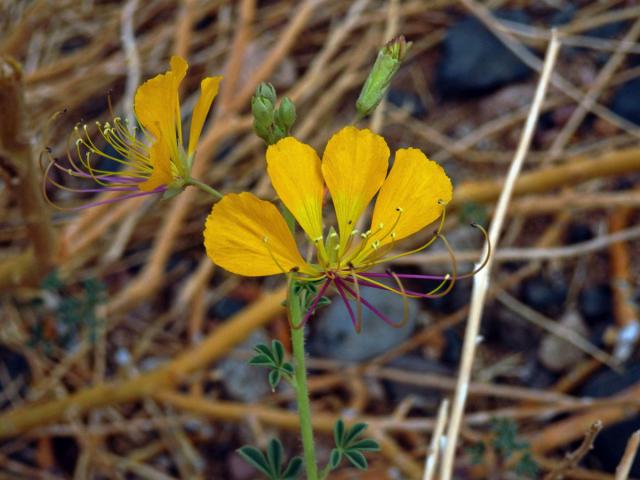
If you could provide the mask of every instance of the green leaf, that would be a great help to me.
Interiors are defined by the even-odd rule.
[[[272,370],[269,372],[268,379],[269,383],[273,391],[276,389],[281,379],[281,374],[280,370]]]
[[[350,446],[353,441],[365,431],[367,427],[367,423],[356,423],[346,434],[344,440],[344,446]]]
[[[376,441],[372,439],[363,439],[349,446],[350,449],[364,451],[380,451],[380,446]]]
[[[254,357],[250,360],[248,361],[249,365],[258,366],[264,366],[271,367],[275,366],[272,359],[269,357],[263,354],[259,354]]]
[[[272,350],[274,354],[274,358],[276,361],[276,365],[281,365],[284,360],[285,354],[285,350],[283,345],[280,341],[276,340],[272,340]]]
[[[342,459],[342,453],[339,449],[333,448],[330,454],[329,463],[331,467],[332,470],[338,467]]]
[[[299,476],[302,471],[303,465],[303,460],[300,456],[296,456],[291,459],[287,467],[282,476],[283,480],[295,480]]]
[[[248,463],[263,473],[267,476],[271,478],[273,472],[270,471],[269,465],[262,452],[256,448],[252,446],[247,445],[240,448],[236,450],[239,455]]]
[[[368,467],[368,463],[366,459],[363,454],[356,450],[351,450],[343,452],[347,458],[353,465],[359,469],[363,470]]]
[[[286,362],[282,364],[281,369],[284,372],[292,376],[294,375],[295,371],[293,366],[290,362]]]
[[[339,418],[334,426],[334,442],[337,447],[342,447],[344,443],[344,439],[345,429],[344,422]]]
[[[518,463],[515,468],[516,473],[523,476],[530,478],[538,478],[539,466],[533,458],[530,452],[526,452],[522,457]]]
[[[254,348],[254,349],[257,353],[265,355],[270,358],[273,359],[273,355],[271,351],[267,345],[261,344],[257,344]]]
[[[478,442],[473,444],[467,448],[467,452],[470,457],[470,463],[473,465],[479,465],[483,463],[485,451],[486,451],[486,445],[482,442]]]
[[[318,300],[318,302],[316,307],[316,311],[322,307],[331,304],[331,300],[329,297],[323,296]]]
[[[283,455],[283,447],[281,443],[277,438],[273,438],[269,443],[267,450],[267,456],[268,462],[271,468],[271,471],[278,475],[282,469]]]
[[[493,420],[491,427],[494,436],[492,440],[492,445],[504,458],[508,458],[518,446],[517,435],[517,424],[510,419],[502,418]]]

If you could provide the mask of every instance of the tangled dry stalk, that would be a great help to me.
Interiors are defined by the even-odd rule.
[[[453,212],[472,202],[490,207],[503,193],[506,163],[516,153],[500,146],[495,152],[481,145],[491,138],[495,144],[520,129],[530,110],[530,103],[477,122],[472,130],[460,135],[451,127],[461,113],[441,114],[430,97],[424,63],[434,56],[448,26],[464,12],[476,15],[535,70],[542,70],[541,52],[553,36],[541,27],[523,31],[497,20],[473,0],[360,1],[314,0],[276,2],[181,0],[90,2],[36,0],[29,2],[3,2],[0,28],[0,181],[1,237],[0,286],[3,315],[2,342],[28,359],[31,377],[21,394],[19,386],[0,392],[7,407],[0,414],[0,463],[14,474],[53,479],[52,436],[76,437],[80,451],[73,478],[90,478],[95,472],[129,472],[143,478],[175,478],[150,460],[164,452],[176,466],[179,478],[208,478],[198,447],[204,440],[187,427],[193,417],[244,424],[260,439],[264,428],[296,429],[296,418],[284,399],[249,405],[222,399],[211,383],[216,374],[214,365],[256,329],[271,323],[277,336],[284,288],[267,281],[249,306],[224,321],[214,321],[208,309],[238,285],[214,268],[201,249],[201,222],[211,205],[199,191],[188,190],[166,204],[139,198],[73,213],[52,212],[40,196],[39,154],[47,148],[56,158],[65,155],[68,134],[76,123],[109,118],[105,97],[110,94],[116,111],[131,116],[130,95],[140,81],[163,70],[172,52],[188,57],[192,70],[183,93],[188,111],[200,74],[224,72],[224,84],[198,152],[193,174],[224,192],[251,189],[264,196],[273,195],[264,173],[263,147],[252,132],[248,102],[259,81],[269,81],[295,101],[300,119],[294,134],[317,148],[353,114],[353,101],[383,38],[399,31],[415,41],[402,81],[418,93],[432,110],[425,119],[416,119],[391,103],[378,111],[370,125],[398,143],[420,146],[436,159],[461,171],[454,194]],[[505,220],[506,237],[515,238],[523,223],[546,219],[526,244],[498,243],[496,262],[519,258],[523,262],[516,272],[493,271],[486,301],[542,270],[545,261],[574,263],[610,248],[617,278],[637,279],[637,261],[627,260],[640,235],[632,220],[640,202],[637,191],[613,192],[614,180],[640,171],[639,128],[606,107],[605,92],[638,74],[637,67],[625,67],[626,54],[639,52],[640,21],[633,22],[621,42],[584,36],[593,27],[638,18],[640,7],[595,3],[582,7],[573,20],[558,30],[560,57],[549,79],[549,92],[538,104],[541,113],[573,105],[572,115],[548,150],[519,151],[525,169],[512,184],[514,199],[499,213]],[[462,440],[456,441],[458,426],[450,428],[444,480],[448,479],[457,460],[465,463],[461,442],[481,438],[483,429],[495,415],[521,420],[537,460],[549,476],[560,471],[565,478],[615,478],[554,459],[596,420],[611,424],[639,413],[638,384],[611,398],[587,401],[565,393],[599,367],[598,360],[584,360],[547,391],[490,383],[468,383],[475,355],[468,355],[463,385],[470,397],[466,405],[455,401],[452,414],[407,415],[411,407],[367,412],[373,394],[362,378],[430,386],[453,396],[455,378],[433,374],[408,376],[383,366],[396,356],[434,343],[446,329],[464,321],[469,310],[465,307],[428,325],[396,349],[350,370],[338,363],[319,361],[310,389],[318,394],[314,423],[319,432],[328,432],[343,409],[350,407],[354,418],[366,418],[383,449],[384,460],[374,461],[373,468],[394,466],[410,479],[431,478],[436,467],[423,468],[434,428],[442,432],[445,419],[460,422]],[[36,319],[20,307],[39,296],[41,282],[54,267],[70,286],[88,277],[106,282],[109,300],[98,308],[99,326],[94,340],[87,335],[72,349],[35,350],[29,340]],[[563,66],[562,48],[576,45],[613,53],[589,86],[577,85]],[[578,245],[563,245],[562,235],[572,215],[601,216],[623,209],[608,234]],[[608,128],[604,139],[582,138],[577,132],[588,112]],[[35,439],[36,467],[11,459],[12,452]],[[633,321],[625,292],[615,291],[619,328]],[[639,441],[633,436],[615,479],[626,478]],[[110,448],[108,436],[135,437],[137,447],[129,451]],[[443,261],[440,252],[429,252],[404,260],[422,266]],[[460,252],[461,260],[476,260],[479,252]],[[439,452],[432,450],[429,463],[434,466]],[[126,362],[113,360],[126,351]],[[449,228],[460,222],[454,213]],[[519,2],[497,1],[495,7]]]

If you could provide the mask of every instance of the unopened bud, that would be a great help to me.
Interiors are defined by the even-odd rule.
[[[255,96],[258,97],[262,97],[268,99],[272,104],[272,105],[276,103],[276,91],[274,87],[271,83],[261,82],[256,89]]]
[[[367,78],[356,103],[356,107],[359,115],[363,117],[370,114],[379,104],[387,90],[393,77],[400,67],[402,62],[406,57],[408,51],[412,44],[401,35],[388,43],[379,50],[376,60]]]
[[[296,112],[294,103],[287,97],[284,97],[277,111],[275,116],[276,124],[284,130],[288,134],[296,119]]]
[[[252,112],[255,122],[260,124],[264,126],[268,126],[273,122],[274,107],[273,103],[268,99],[264,97],[258,96],[253,96],[251,104]]]
[[[261,138],[268,144],[270,144],[270,137],[271,135],[270,128],[254,120],[253,126],[254,128],[255,133]]]

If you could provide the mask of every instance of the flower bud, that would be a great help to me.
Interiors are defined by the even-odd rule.
[[[356,103],[356,109],[361,117],[368,115],[375,109],[382,99],[393,77],[398,70],[412,44],[401,35],[388,43],[379,50],[376,60],[367,78]]]
[[[273,106],[276,102],[276,91],[274,87],[271,83],[261,82],[256,89],[255,96],[258,97],[262,97],[270,101]]]
[[[274,106],[272,102],[268,99],[264,97],[258,96],[253,96],[251,104],[252,112],[255,122],[263,126],[267,127],[271,124],[273,120],[274,110]]]
[[[270,144],[270,136],[271,138],[270,126],[266,126],[260,123],[258,123],[254,118],[254,122],[253,125],[255,133],[261,138],[268,144]]]
[[[275,115],[276,124],[281,128],[288,134],[296,119],[296,112],[294,103],[287,97],[284,97]]]

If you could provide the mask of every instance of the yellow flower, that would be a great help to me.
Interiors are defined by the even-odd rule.
[[[188,68],[187,62],[179,56],[172,56],[169,70],[145,82],[137,89],[134,100],[134,111],[143,136],[138,135],[138,127],[129,125],[127,121],[116,117],[111,122],[103,123],[97,122],[99,136],[110,148],[101,150],[93,140],[86,125],[76,128],[77,138],[76,142],[77,160],[68,154],[71,169],[54,162],[50,165],[47,175],[49,181],[62,188],[79,192],[94,192],[106,190],[129,192],[118,199],[165,191],[169,188],[182,189],[190,179],[190,172],[199,138],[212,103],[218,92],[221,76],[203,78],[200,96],[193,110],[186,150],[183,141],[179,96],[179,88]],[[52,167],[75,177],[90,179],[98,183],[101,188],[68,188],[51,179]],[[119,168],[111,170],[95,163],[106,160],[109,164],[115,163]]]
[[[267,148],[267,172],[279,197],[315,246],[315,259],[305,261],[285,220],[274,204],[260,199],[251,193],[229,194],[214,206],[206,221],[204,242],[208,256],[214,263],[231,272],[246,276],[261,276],[293,272],[298,281],[318,282],[324,280],[316,302],[332,282],[343,299],[358,297],[358,285],[392,289],[377,281],[378,276],[389,276],[397,280],[403,275],[366,273],[376,264],[407,254],[389,254],[396,243],[414,234],[444,215],[445,206],[452,198],[452,184],[440,165],[430,160],[419,149],[411,148],[397,150],[392,168],[388,173],[389,149],[384,139],[368,130],[345,126],[329,140],[321,161],[314,149],[290,136]],[[330,194],[337,222],[337,230],[323,226],[323,202],[325,185]],[[358,231],[359,220],[377,193],[370,229]]]

